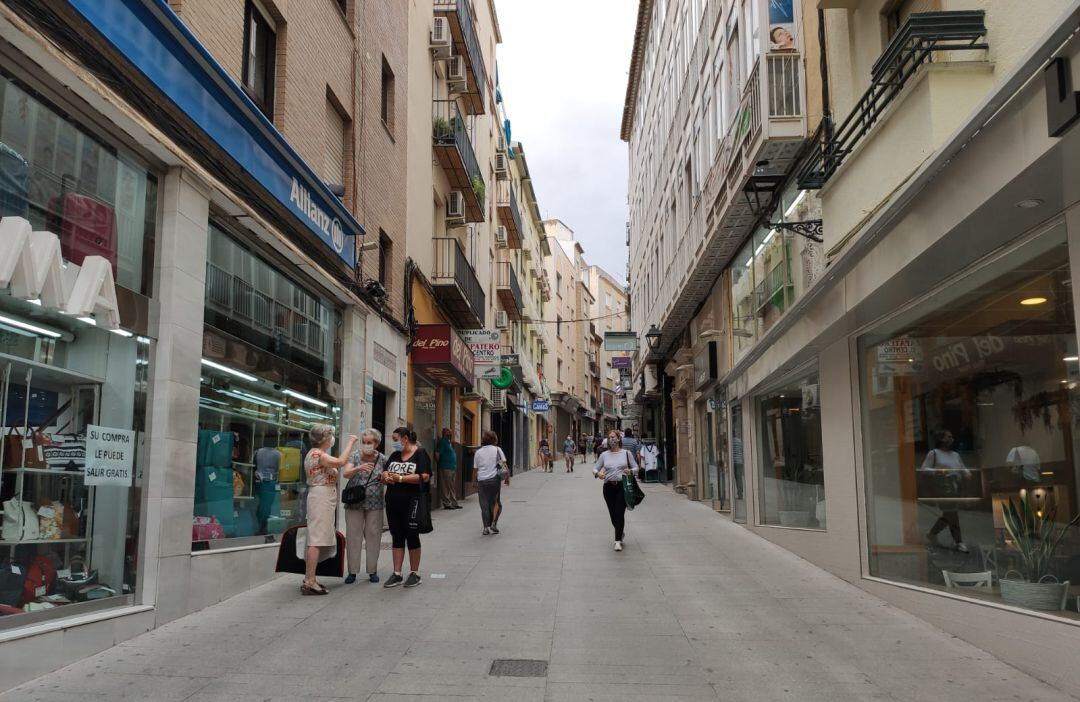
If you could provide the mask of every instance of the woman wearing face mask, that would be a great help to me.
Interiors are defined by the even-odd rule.
[[[356,435],[350,435],[349,440],[339,456],[334,458],[329,452],[335,441],[334,427],[320,423],[310,430],[309,436],[312,447],[304,458],[304,468],[308,488],[306,505],[307,521],[307,544],[305,552],[305,577],[300,589],[303,595],[326,595],[329,591],[316,581],[315,573],[323,551],[336,545],[335,517],[338,495],[337,485],[338,469],[344,466],[357,440]]]
[[[401,448],[396,450],[387,458],[382,478],[386,486],[385,500],[387,519],[392,538],[394,571],[383,585],[387,588],[403,585],[406,589],[422,584],[419,572],[421,553],[420,534],[409,529],[409,509],[413,500],[418,496],[426,500],[425,492],[431,477],[431,460],[425,449],[418,445],[416,432],[405,427],[400,427],[393,432],[396,444],[400,443]],[[410,572],[407,578],[401,577],[406,545],[409,550]]]
[[[953,450],[954,438],[949,430],[940,430],[935,433],[936,447],[928,453],[920,470],[931,471],[940,477],[941,481],[947,481],[947,491],[959,495],[961,479],[970,477],[972,473],[963,463],[959,453]],[[963,541],[960,527],[959,512],[955,509],[943,509],[941,515],[926,535],[927,540],[931,545],[939,546],[938,534],[948,527],[957,552],[968,553],[969,549]]]
[[[607,448],[598,458],[593,470],[593,476],[603,481],[603,495],[615,533],[614,551],[623,551],[626,502],[621,477],[637,472],[638,466],[636,459],[632,453],[623,449],[618,432],[614,430],[608,433]]]
[[[370,583],[379,583],[377,568],[381,542],[384,506],[384,488],[381,477],[386,458],[377,450],[383,436],[377,429],[369,428],[361,433],[359,449],[352,452],[343,473],[348,482],[346,488],[363,488],[364,498],[359,502],[345,505],[345,514],[348,563],[348,575],[344,583],[351,584],[355,582],[366,540],[366,572]]]

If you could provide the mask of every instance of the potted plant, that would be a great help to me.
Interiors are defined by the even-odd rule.
[[[473,175],[471,181],[472,188],[478,200],[482,203],[485,201],[486,187],[479,175]]]
[[[446,118],[439,116],[433,117],[433,135],[436,142],[442,142],[452,137],[452,122]]]
[[[1056,521],[1056,507],[1052,504],[1040,511],[1032,505],[1030,496],[1022,491],[1021,498],[1015,501],[1011,498],[1002,507],[1004,527],[1020,557],[1020,571],[1010,570],[1000,581],[1002,600],[1008,603],[1039,610],[1062,610],[1070,582],[1059,582],[1051,572],[1054,555],[1069,528],[1080,521],[1080,514],[1059,527]],[[1020,577],[1013,579],[1012,573]]]

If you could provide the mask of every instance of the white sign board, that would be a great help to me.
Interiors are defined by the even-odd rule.
[[[457,332],[473,352],[475,359],[475,366],[482,366],[499,365],[501,352],[501,336],[499,330],[464,330]],[[476,369],[479,375],[479,368]]]
[[[133,484],[132,476],[135,445],[135,431],[92,425],[88,425],[86,429],[86,442],[85,485],[91,486],[110,485],[129,487]]]
[[[889,375],[908,375],[922,371],[923,351],[919,340],[906,336],[901,336],[879,344],[877,348],[877,357],[878,373]]]

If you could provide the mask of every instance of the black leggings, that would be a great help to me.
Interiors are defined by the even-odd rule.
[[[610,519],[615,531],[615,540],[619,541],[623,540],[625,520],[625,513],[626,507],[624,490],[621,481],[610,482],[606,480],[603,485],[603,494],[609,513]]]
[[[941,515],[930,530],[930,534],[935,536],[947,527],[954,542],[958,543],[962,542],[962,538],[960,524],[959,512],[955,510],[943,510]]]
[[[385,501],[386,513],[389,530],[391,534],[393,548],[399,549],[407,547],[411,550],[421,549],[420,534],[408,528],[408,512],[415,495],[407,494],[387,494]],[[422,495],[422,499],[426,499],[426,495]]]

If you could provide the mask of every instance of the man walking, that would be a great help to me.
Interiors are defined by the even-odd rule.
[[[444,428],[441,436],[435,447],[435,459],[439,474],[438,483],[442,509],[461,509],[456,497],[456,477],[457,459],[456,452],[451,441],[452,433],[450,428]]]
[[[566,472],[573,472],[573,469],[577,447],[571,435],[568,434],[564,442],[563,450]]]
[[[622,441],[622,448],[632,454],[636,462],[640,463],[640,450],[641,446],[639,441],[634,437],[634,433],[632,429],[628,428],[624,430],[624,435]]]

